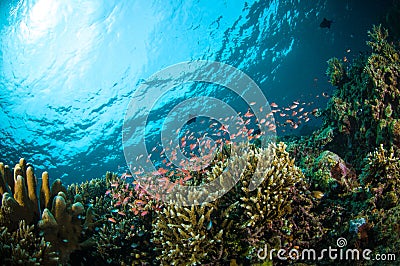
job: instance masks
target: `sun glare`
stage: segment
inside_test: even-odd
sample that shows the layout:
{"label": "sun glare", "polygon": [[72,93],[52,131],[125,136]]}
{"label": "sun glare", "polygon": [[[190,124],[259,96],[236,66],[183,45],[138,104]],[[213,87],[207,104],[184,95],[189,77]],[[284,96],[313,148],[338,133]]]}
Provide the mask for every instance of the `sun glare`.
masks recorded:
{"label": "sun glare", "polygon": [[29,42],[34,42],[47,34],[57,25],[58,21],[57,12],[59,5],[57,1],[47,0],[38,0],[34,5],[31,10],[26,19],[22,20],[20,24],[21,33],[25,40]]}

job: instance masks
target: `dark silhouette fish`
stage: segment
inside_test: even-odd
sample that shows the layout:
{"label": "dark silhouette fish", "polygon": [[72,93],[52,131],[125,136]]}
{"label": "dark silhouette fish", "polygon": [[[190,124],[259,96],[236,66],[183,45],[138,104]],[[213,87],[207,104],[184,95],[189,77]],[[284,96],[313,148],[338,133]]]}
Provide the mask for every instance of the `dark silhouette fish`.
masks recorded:
{"label": "dark silhouette fish", "polygon": [[191,124],[195,122],[196,122],[196,116],[191,114],[189,114],[189,120],[187,121],[187,125]]}
{"label": "dark silhouette fish", "polygon": [[321,23],[320,22],[320,27],[322,28],[326,28],[330,29],[331,25],[331,23],[334,21],[330,20],[327,20],[325,17]]}

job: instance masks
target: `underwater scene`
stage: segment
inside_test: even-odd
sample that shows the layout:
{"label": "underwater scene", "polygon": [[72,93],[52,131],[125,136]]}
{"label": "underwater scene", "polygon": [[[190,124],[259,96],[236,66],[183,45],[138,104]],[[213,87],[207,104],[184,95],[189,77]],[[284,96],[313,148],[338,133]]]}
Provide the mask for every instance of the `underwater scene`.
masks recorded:
{"label": "underwater scene", "polygon": [[49,0],[0,0],[0,265],[400,265],[400,0],[323,0],[307,1],[291,0],[139,1],[93,0],[71,1]]}

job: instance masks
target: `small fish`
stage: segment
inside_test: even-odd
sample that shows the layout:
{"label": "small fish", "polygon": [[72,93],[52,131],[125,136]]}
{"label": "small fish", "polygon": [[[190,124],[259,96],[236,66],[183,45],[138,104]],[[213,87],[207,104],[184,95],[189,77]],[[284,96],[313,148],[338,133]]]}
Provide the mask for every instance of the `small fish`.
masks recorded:
{"label": "small fish", "polygon": [[276,108],[279,106],[275,103],[273,101],[270,105],[271,107]]}
{"label": "small fish", "polygon": [[325,18],[322,19],[324,20],[320,23],[320,27],[322,28],[326,28],[330,29],[331,25],[333,21],[332,20],[328,20]]}
{"label": "small fish", "polygon": [[108,221],[112,222],[113,223],[117,223],[117,222],[114,218],[110,217],[109,219],[108,217]]}
{"label": "small fish", "polygon": [[197,118],[195,115],[189,114],[189,118],[187,122],[187,125],[189,125],[195,122],[196,122],[196,118]]}
{"label": "small fish", "polygon": [[311,193],[312,197],[317,198],[315,199],[320,199],[324,197],[324,193],[320,191],[314,191],[312,192]]}
{"label": "small fish", "polygon": [[244,117],[248,118],[253,116],[255,115],[251,113],[249,109],[244,115]]}
{"label": "small fish", "polygon": [[211,230],[213,223],[212,225],[212,220],[210,220],[206,227],[207,232],[208,231]]}

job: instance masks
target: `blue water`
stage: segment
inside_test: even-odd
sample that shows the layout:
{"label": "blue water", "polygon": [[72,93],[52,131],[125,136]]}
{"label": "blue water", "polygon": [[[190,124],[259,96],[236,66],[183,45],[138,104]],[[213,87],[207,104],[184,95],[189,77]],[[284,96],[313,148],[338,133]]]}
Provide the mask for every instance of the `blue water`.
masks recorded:
{"label": "blue water", "polygon": [[[37,176],[46,169],[50,174],[50,179],[62,178],[65,183],[80,181],[103,176],[106,171],[123,172],[127,169],[122,146],[122,127],[126,109],[136,88],[154,73],[179,62],[202,59],[219,61],[233,66],[245,72],[259,85],[270,103],[275,102],[281,106],[290,105],[294,100],[309,104],[309,108],[324,107],[328,99],[319,95],[323,93],[331,94],[332,89],[325,75],[326,61],[333,56],[350,60],[366,48],[367,32],[373,24],[380,22],[390,1],[238,1],[102,1],[21,0],[21,1],[0,1],[0,161],[13,165],[23,156],[36,167]],[[158,103],[150,127],[160,128],[164,111],[179,103],[181,99],[178,94],[171,94]],[[205,95],[214,95],[240,110],[240,101],[235,102],[230,95],[211,85]],[[299,134],[304,124],[298,130],[278,128],[278,134]],[[318,27],[324,17],[333,21],[331,29]],[[308,126],[315,126],[322,122],[312,116]],[[185,97],[194,96],[198,92],[192,92]]]}

